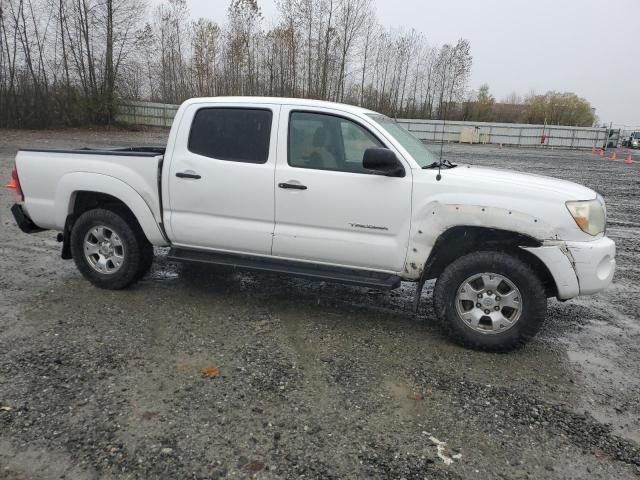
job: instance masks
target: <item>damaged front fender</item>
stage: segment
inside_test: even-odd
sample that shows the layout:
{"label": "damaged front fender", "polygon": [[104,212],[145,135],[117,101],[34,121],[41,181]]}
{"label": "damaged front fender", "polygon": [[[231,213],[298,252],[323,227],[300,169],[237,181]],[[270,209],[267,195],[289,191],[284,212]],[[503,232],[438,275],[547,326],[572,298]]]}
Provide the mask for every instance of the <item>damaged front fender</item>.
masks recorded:
{"label": "damaged front fender", "polygon": [[407,255],[403,272],[403,278],[414,281],[422,278],[424,269],[438,239],[448,230],[455,227],[479,227],[504,231],[512,232],[535,239],[557,239],[557,234],[553,226],[548,224],[541,219],[512,209],[481,205],[447,204],[435,201],[425,205],[415,214],[411,229]]}
{"label": "damaged front fender", "polygon": [[421,218],[413,223],[408,253],[403,273],[405,279],[417,281],[414,303],[414,310],[418,310],[422,289],[427,279],[436,277],[443,268],[458,257],[476,249],[483,249],[507,245],[512,248],[521,248],[534,255],[546,266],[556,285],[557,295],[561,300],[578,296],[579,287],[571,255],[564,242],[557,240],[558,235],[553,226],[539,218],[528,214],[510,209],[479,205],[445,204],[438,202],[433,202],[427,205]]}

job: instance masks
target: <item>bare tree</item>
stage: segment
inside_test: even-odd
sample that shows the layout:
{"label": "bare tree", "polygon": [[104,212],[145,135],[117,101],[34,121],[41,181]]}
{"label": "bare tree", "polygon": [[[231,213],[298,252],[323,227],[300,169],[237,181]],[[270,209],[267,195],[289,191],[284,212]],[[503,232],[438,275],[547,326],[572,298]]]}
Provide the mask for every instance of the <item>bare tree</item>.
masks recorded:
{"label": "bare tree", "polygon": [[217,63],[220,47],[221,28],[218,25],[207,19],[201,18],[194,22],[192,47],[193,51],[192,67],[194,76],[196,95],[202,96],[213,95],[217,94]]}
{"label": "bare tree", "polygon": [[365,101],[365,85],[368,63],[371,57],[371,49],[373,41],[377,34],[379,27],[376,17],[372,12],[368,12],[367,16],[364,21],[364,30],[362,50],[361,54],[362,62],[360,90],[360,99],[359,101],[360,105],[364,105]]}
{"label": "bare tree", "polygon": [[367,18],[367,14],[371,11],[371,0],[343,0],[339,7],[337,24],[339,33],[340,57],[339,63],[338,82],[338,90],[337,95],[340,101],[344,101],[345,83],[345,72],[347,65],[348,57],[351,52],[354,43],[361,34]]}

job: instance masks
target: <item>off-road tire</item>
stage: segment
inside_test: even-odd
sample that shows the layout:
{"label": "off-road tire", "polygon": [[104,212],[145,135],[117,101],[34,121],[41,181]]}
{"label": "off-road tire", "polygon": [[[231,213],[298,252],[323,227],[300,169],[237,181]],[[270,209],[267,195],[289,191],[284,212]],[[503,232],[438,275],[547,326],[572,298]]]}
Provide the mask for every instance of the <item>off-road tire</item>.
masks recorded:
{"label": "off-road tire", "polygon": [[[149,244],[149,248],[142,248],[142,254],[140,264],[136,277],[134,281],[137,281],[143,278],[149,271],[151,267],[153,261],[154,255],[154,250],[153,246]],[[143,233],[143,240],[148,243],[148,242]]]}
{"label": "off-road tire", "polygon": [[[94,285],[100,288],[116,290],[125,288],[144,276],[150,268],[153,258],[153,247],[146,238],[137,221],[130,213],[125,210],[116,209],[112,210],[102,209],[94,209],[83,213],[75,222],[71,232],[70,245],[74,261],[81,274]],[[86,235],[92,228],[103,225],[117,233],[124,247],[124,260],[117,272],[109,274],[97,272],[89,263],[84,252],[84,243]]]}
{"label": "off-road tire", "polygon": [[[492,251],[481,251],[468,254],[457,259],[447,266],[437,280],[434,290],[433,300],[436,317],[451,339],[470,348],[493,351],[508,351],[521,347],[537,333],[546,316],[547,302],[544,285],[535,271],[516,255],[504,252]],[[455,302],[458,289],[469,277],[484,272],[490,272],[506,277],[517,287],[521,294],[521,312],[519,318],[507,331],[489,334],[478,332],[466,324],[458,313]]]}

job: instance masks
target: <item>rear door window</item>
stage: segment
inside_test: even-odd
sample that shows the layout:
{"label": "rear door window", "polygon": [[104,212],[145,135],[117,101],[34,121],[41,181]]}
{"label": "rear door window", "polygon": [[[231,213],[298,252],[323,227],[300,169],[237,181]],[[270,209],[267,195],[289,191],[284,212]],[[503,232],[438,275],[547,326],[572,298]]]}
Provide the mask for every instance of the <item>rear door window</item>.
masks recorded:
{"label": "rear door window", "polygon": [[187,148],[193,153],[216,159],[230,161],[261,164],[266,163],[268,159],[272,119],[272,111],[267,109],[237,108],[204,108],[197,111],[192,124]]}

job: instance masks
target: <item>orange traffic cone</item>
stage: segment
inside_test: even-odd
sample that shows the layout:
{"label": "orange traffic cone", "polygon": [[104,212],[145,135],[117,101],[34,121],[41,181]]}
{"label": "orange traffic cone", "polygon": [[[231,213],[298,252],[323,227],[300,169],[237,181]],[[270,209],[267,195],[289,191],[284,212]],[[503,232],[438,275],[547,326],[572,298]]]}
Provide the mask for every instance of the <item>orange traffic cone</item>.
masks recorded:
{"label": "orange traffic cone", "polygon": [[604,150],[601,148],[599,151],[599,155],[602,159],[604,156]]}
{"label": "orange traffic cone", "polygon": [[631,154],[628,154],[625,160],[625,164],[632,164],[633,162],[633,158]]}
{"label": "orange traffic cone", "polygon": [[617,160],[617,155],[615,151],[611,154],[610,159],[610,160],[614,161]]}

